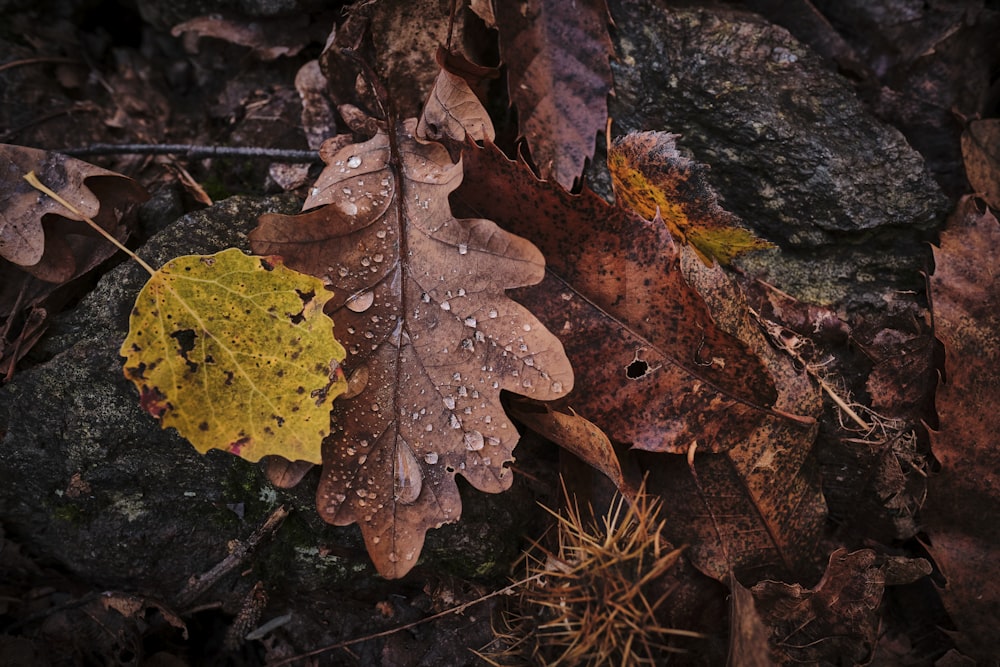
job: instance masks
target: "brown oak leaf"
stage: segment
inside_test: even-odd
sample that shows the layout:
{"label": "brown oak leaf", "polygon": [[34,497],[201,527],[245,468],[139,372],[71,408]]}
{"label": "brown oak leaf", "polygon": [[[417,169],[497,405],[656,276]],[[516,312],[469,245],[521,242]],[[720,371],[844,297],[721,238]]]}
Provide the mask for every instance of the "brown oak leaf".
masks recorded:
{"label": "brown oak leaf", "polygon": [[544,400],[561,397],[573,388],[573,373],[560,342],[529,311],[505,296],[505,290],[538,282],[544,275],[544,257],[534,245],[484,219],[455,219],[447,198],[462,180],[462,169],[441,145],[415,139],[416,118],[401,123],[392,136],[381,132],[364,143],[347,146],[331,157],[299,216],[264,215],[250,239],[255,252],[282,255],[289,266],[324,279],[334,294],[328,305],[339,337],[350,353],[343,365],[348,377],[348,392],[336,402],[333,417],[336,431],[324,444],[324,469],[317,495],[319,513],[336,526],[358,522],[375,565],[385,577],[402,577],[417,562],[427,530],[459,519],[461,504],[454,474],[461,474],[478,490],[497,493],[511,484],[509,465],[518,435],[499,402],[500,389]]}

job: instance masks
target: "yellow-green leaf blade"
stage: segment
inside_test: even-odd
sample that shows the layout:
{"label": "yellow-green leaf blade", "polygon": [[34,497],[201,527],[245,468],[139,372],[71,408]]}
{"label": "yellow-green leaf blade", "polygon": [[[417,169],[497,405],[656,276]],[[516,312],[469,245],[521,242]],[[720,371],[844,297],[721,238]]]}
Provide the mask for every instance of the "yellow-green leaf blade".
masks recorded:
{"label": "yellow-green leaf blade", "polygon": [[609,147],[608,164],[616,197],[620,204],[648,220],[654,220],[658,215],[676,238],[690,245],[705,264],[710,266],[712,258],[727,266],[736,257],[746,252],[774,247],[771,243],[757,237],[749,230],[741,226],[739,218],[719,205],[717,196],[704,175],[704,166],[681,155],[674,141],[677,135],[661,132],[640,132],[617,138]]}
{"label": "yellow-green leaf blade", "polygon": [[209,256],[187,256],[174,259],[161,268],[140,292],[130,318],[130,331],[121,348],[125,361],[125,374],[139,389],[142,407],[161,420],[162,427],[174,427],[202,453],[218,447],[254,462],[269,454],[319,463],[322,439],[330,432],[330,411],[334,398],[347,388],[340,366],[346,352],[333,336],[333,322],[321,311],[330,294],[319,279],[288,269],[275,258],[249,256],[234,248]]}

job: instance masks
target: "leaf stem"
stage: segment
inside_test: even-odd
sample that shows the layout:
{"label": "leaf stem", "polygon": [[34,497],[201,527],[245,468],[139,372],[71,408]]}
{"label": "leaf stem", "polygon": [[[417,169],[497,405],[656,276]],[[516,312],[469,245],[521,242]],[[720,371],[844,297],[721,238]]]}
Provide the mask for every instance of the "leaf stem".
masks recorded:
{"label": "leaf stem", "polygon": [[77,208],[45,185],[38,179],[34,171],[31,171],[23,177],[33,187],[56,201],[77,216],[106,239],[133,259],[153,277],[157,271],[135,253],[90,218],[85,215]]}

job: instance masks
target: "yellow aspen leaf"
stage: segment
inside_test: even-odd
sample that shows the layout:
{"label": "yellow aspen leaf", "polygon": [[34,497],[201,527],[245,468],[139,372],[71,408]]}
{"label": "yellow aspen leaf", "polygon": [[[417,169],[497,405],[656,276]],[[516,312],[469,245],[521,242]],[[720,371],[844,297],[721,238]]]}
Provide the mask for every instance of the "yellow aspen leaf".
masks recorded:
{"label": "yellow aspen leaf", "polygon": [[293,460],[321,462],[320,445],[330,431],[330,413],[334,398],[345,391],[346,385],[340,366],[346,352],[333,335],[333,323],[322,311],[331,294],[319,279],[288,269],[275,257],[249,256],[234,248],[209,256],[183,256],[170,261],[154,274],[138,295],[130,319],[130,331],[120,350],[125,359],[125,375],[138,386],[142,406],[166,427],[173,427],[202,453],[216,447],[254,462],[271,453]]}
{"label": "yellow aspen leaf", "polygon": [[719,205],[717,196],[702,173],[705,167],[681,155],[676,147],[675,140],[678,135],[662,132],[641,132],[619,137],[612,142],[608,154],[608,165],[618,203],[648,220],[660,217],[675,237],[691,246],[706,265],[711,266],[713,258],[726,266],[737,256],[748,251],[774,247],[770,243],[755,236],[752,232],[741,226],[739,218]]}

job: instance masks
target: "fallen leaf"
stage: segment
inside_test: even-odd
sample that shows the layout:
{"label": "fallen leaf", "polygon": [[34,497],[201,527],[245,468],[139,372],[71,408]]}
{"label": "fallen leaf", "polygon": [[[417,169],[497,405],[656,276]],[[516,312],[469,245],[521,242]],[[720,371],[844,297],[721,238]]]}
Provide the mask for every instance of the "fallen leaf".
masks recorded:
{"label": "fallen leaf", "polygon": [[509,96],[518,113],[520,134],[526,138],[533,161],[538,167],[543,178],[554,180],[568,190],[581,175],[586,160],[593,156],[597,132],[605,127],[607,116],[607,96],[612,92],[612,79],[609,61],[613,51],[607,28],[610,19],[605,0],[581,0],[571,3],[554,0],[530,0],[523,2],[497,2],[495,9],[495,19],[499,31],[501,58],[507,66]]}
{"label": "fallen leaf", "polygon": [[812,664],[866,664],[871,660],[879,634],[881,619],[880,606],[885,586],[908,583],[930,573],[930,564],[921,559],[886,559],[867,549],[849,553],[843,547],[831,554],[825,574],[815,587],[807,589],[798,584],[791,585],[775,581],[762,581],[751,588],[762,621],[770,628],[773,664],[783,665]]}
{"label": "fallen leaf", "polygon": [[600,472],[613,482],[621,494],[630,501],[636,497],[637,490],[626,481],[619,461],[612,444],[607,435],[593,423],[572,411],[566,412],[555,410],[551,406],[522,399],[511,401],[509,409],[512,416],[530,429],[574,455],[593,468]]}
{"label": "fallen leaf", "polygon": [[969,123],[961,137],[961,146],[967,177],[974,190],[981,195],[994,210],[1000,210],[1000,119],[991,119],[975,120]]}
{"label": "fallen leaf", "polygon": [[[77,268],[73,250],[65,239],[66,234],[97,236],[78,217],[50,198],[39,197],[38,192],[22,178],[32,170],[56,192],[74,203],[81,212],[107,230],[115,230],[125,201],[142,201],[148,197],[143,189],[128,178],[82,161],[59,154],[32,148],[0,144],[0,188],[5,194],[4,207],[0,215],[0,257],[20,266],[40,279],[50,282],[64,282],[76,274]],[[116,185],[108,185],[109,178]],[[44,225],[44,217],[51,225]]]}
{"label": "fallen leaf", "polygon": [[279,455],[288,459],[319,462],[321,441],[330,431],[330,404],[346,387],[339,363],[346,354],[332,334],[332,323],[321,311],[329,296],[318,279],[291,271],[274,258],[248,256],[234,248],[209,256],[183,256],[170,261],[147,282],[138,296],[130,318],[130,331],[121,347],[126,377],[136,383],[143,408],[159,419],[164,428],[174,427],[202,453],[216,447],[254,462],[266,455]]}
{"label": "fallen leaf", "polygon": [[629,133],[612,141],[608,154],[608,165],[618,202],[650,221],[659,215],[678,239],[691,245],[705,264],[710,266],[713,259],[727,266],[737,256],[748,251],[774,247],[740,225],[739,218],[721,207],[716,194],[704,176],[704,166],[680,154],[674,141],[679,135],[662,132]]}
{"label": "fallen leaf", "polygon": [[526,236],[540,246],[548,261],[547,275],[540,285],[516,292],[518,300],[538,315],[550,330],[557,332],[577,373],[577,389],[569,401],[574,410],[617,439],[647,451],[684,453],[694,441],[704,451],[721,452],[742,441],[768,413],[777,393],[761,363],[741,342],[717,329],[699,293],[687,285],[680,271],[678,254],[663,223],[646,222],[621,209],[611,206],[588,190],[574,197],[552,182],[539,181],[523,163],[510,162],[492,143],[481,149],[470,146],[463,155],[466,177],[453,199],[469,211],[494,219],[507,230]]}
{"label": "fallen leaf", "polygon": [[757,611],[751,591],[738,582],[735,576],[730,575],[729,584],[730,588],[729,605],[730,615],[729,650],[727,660],[727,667],[768,667],[772,665],[767,639],[768,630]]}
{"label": "fallen leaf", "polygon": [[314,40],[322,41],[323,34],[318,34],[308,15],[300,13],[285,17],[255,17],[251,20],[240,18],[228,18],[218,14],[197,17],[174,26],[171,30],[171,35],[175,37],[188,33],[195,37],[195,45],[198,38],[209,37],[251,48],[256,56],[265,61],[294,56]]}
{"label": "fallen leaf", "polygon": [[923,523],[931,542],[929,550],[947,581],[940,594],[959,632],[958,646],[970,656],[986,662],[1000,655],[1000,641],[994,627],[996,618],[1000,618],[1000,585],[995,574],[1000,554],[1000,454],[996,439],[1000,428],[1000,338],[1000,287],[995,274],[1000,255],[1000,224],[990,211],[979,211],[975,197],[963,197],[941,234],[940,247],[934,249],[935,273],[928,279],[936,335],[945,348],[944,374],[937,391],[938,430],[930,432],[933,453],[941,465],[941,472],[929,480],[926,504],[922,508]]}
{"label": "fallen leaf", "polygon": [[129,226],[127,215],[134,205],[149,198],[144,189],[127,177],[63,155],[20,146],[0,145],[0,188],[5,194],[5,206],[0,215],[0,378],[11,378],[15,365],[31,348],[47,327],[49,314],[57,312],[74,293],[60,288],[85,274],[114,254],[117,250],[78,218],[48,197],[42,197],[22,177],[33,170],[119,240],[127,238]]}
{"label": "fallen leaf", "polygon": [[488,114],[466,81],[442,67],[431,91],[417,126],[417,136],[427,140],[437,141],[446,138],[459,142],[463,142],[468,134],[474,141],[495,140],[494,127]]}
{"label": "fallen leaf", "polygon": [[495,493],[510,487],[511,474],[507,467],[518,436],[498,400],[502,389],[544,400],[560,397],[572,389],[573,373],[561,345],[531,313],[505,296],[505,290],[537,282],[544,275],[544,258],[530,242],[508,233],[486,219],[457,220],[451,213],[447,195],[462,181],[462,165],[453,163],[443,145],[415,140],[416,119],[408,119],[390,136],[383,131],[364,143],[348,146],[331,157],[299,216],[264,215],[250,239],[255,252],[281,254],[290,266],[323,278],[333,294],[328,307],[349,353],[345,366],[349,389],[336,404],[335,418],[339,431],[325,441],[324,470],[317,496],[320,515],[333,525],[359,524],[374,564],[385,577],[401,577],[417,562],[427,530],[459,519],[461,504],[454,475],[459,472],[478,490]]}

